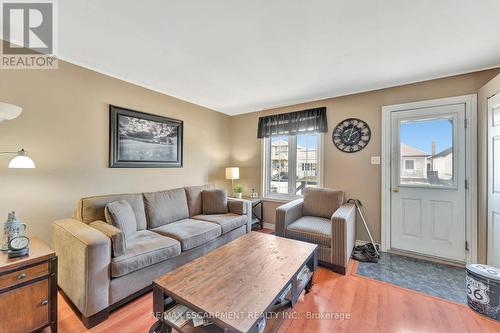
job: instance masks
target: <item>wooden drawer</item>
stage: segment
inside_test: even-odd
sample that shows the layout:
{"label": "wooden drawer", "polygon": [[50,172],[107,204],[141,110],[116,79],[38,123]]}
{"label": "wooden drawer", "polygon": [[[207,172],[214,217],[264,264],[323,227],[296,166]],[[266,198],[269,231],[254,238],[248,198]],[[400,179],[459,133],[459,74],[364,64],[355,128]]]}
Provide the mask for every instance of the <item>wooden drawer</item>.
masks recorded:
{"label": "wooden drawer", "polygon": [[49,323],[49,306],[48,297],[49,287],[48,279],[40,281],[0,294],[0,333],[25,333],[44,326]]}
{"label": "wooden drawer", "polygon": [[13,286],[23,282],[31,280],[35,278],[49,274],[49,267],[47,262],[41,264],[27,268],[23,269],[0,276],[0,290]]}

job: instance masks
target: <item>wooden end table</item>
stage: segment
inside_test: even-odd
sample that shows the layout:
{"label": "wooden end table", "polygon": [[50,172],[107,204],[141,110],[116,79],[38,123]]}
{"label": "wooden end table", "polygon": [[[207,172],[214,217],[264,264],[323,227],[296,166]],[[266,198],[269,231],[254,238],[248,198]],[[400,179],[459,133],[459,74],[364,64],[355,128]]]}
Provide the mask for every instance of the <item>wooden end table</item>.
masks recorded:
{"label": "wooden end table", "polygon": [[29,255],[16,258],[8,258],[7,251],[0,251],[0,333],[19,333],[34,332],[50,326],[52,333],[57,333],[57,258],[55,252],[51,249],[37,237],[31,237]]}
{"label": "wooden end table", "polygon": [[[251,232],[155,280],[153,284],[153,309],[159,320],[151,327],[150,332],[169,332],[173,329],[185,333],[232,332],[258,332],[265,326],[264,332],[273,332],[277,330],[283,317],[278,316],[295,305],[302,291],[311,289],[313,274],[317,267],[317,245],[256,232]],[[194,327],[192,319],[182,326],[176,326],[168,315],[174,312],[173,308],[180,304],[187,307],[199,315],[209,319],[213,324]]]}

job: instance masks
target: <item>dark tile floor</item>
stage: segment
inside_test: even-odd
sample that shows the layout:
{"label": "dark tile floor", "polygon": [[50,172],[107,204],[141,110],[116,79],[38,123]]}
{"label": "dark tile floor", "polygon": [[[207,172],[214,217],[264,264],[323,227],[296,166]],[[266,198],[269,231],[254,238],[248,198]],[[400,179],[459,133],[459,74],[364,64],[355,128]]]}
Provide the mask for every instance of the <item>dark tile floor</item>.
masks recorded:
{"label": "dark tile floor", "polygon": [[393,284],[399,286],[460,303],[467,304],[465,288],[465,268],[460,268],[392,254],[385,253],[381,253],[381,257],[378,263],[374,263],[360,262],[357,270],[357,274],[363,276]]}

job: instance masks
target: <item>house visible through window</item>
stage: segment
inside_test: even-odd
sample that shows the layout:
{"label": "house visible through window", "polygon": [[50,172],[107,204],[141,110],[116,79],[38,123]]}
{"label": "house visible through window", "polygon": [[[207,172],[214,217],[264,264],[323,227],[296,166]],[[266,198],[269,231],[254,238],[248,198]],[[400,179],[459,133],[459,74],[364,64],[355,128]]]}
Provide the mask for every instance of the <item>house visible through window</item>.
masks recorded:
{"label": "house visible through window", "polygon": [[405,169],[408,170],[414,170],[414,160],[405,160]]}
{"label": "house visible through window", "polygon": [[320,147],[321,133],[313,132],[290,136],[277,135],[265,139],[266,150],[265,161],[265,194],[268,196],[288,196],[286,197],[301,195],[305,187],[314,187],[321,186],[319,173],[320,169],[319,163],[320,159]]}

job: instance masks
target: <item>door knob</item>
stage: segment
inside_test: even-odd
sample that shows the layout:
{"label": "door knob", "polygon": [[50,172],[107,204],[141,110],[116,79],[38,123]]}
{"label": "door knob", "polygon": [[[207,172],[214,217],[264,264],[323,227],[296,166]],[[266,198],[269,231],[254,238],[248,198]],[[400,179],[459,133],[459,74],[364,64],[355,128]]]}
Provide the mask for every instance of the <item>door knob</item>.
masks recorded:
{"label": "door knob", "polygon": [[399,188],[397,187],[393,187],[392,190],[392,192],[397,192],[395,193],[399,192]]}
{"label": "door knob", "polygon": [[48,300],[44,300],[41,302],[42,303],[40,304],[44,306],[48,304]]}

